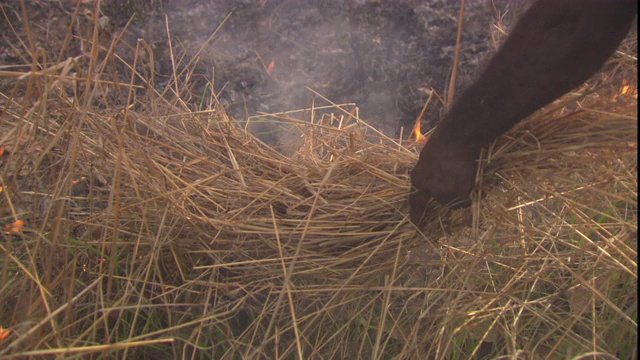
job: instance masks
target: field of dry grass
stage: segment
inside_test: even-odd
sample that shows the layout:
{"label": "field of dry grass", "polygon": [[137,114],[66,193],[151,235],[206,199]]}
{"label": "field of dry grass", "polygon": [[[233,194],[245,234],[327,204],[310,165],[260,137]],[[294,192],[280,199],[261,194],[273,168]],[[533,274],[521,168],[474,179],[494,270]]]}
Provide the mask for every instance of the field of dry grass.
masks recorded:
{"label": "field of dry grass", "polygon": [[432,214],[423,229],[416,229],[408,220],[409,171],[417,159],[416,142],[385,137],[360,119],[354,104],[331,105],[250,119],[278,123],[287,133],[287,149],[270,148],[228,116],[213,95],[194,106],[189,74],[195,60],[176,58],[173,78],[167,91],[160,93],[151,75],[154,64],[146,43],[129,44],[135,60],[126,62],[117,51],[119,38],[101,44],[99,17],[84,13],[92,26],[86,28],[84,52],[70,59],[40,52],[32,39],[22,39],[32,56],[23,68],[0,69],[4,90],[0,95],[0,358],[309,359],[408,359],[517,358],[540,359],[635,358],[637,332],[637,59],[632,55],[638,40],[632,38],[622,46],[603,75],[538,113],[493,144],[483,157],[479,195],[471,208],[452,211],[432,204]]}

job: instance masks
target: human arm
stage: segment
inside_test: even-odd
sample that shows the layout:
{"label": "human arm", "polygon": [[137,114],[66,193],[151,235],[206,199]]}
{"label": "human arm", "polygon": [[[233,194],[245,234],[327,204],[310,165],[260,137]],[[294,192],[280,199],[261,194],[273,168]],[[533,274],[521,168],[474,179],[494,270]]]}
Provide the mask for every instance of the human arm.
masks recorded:
{"label": "human arm", "polygon": [[466,204],[475,181],[477,162],[481,149],[535,111],[584,82],[600,69],[629,31],[637,12],[637,2],[628,0],[538,0],[524,13],[506,41],[481,75],[457,100],[436,129],[421,152],[418,162],[411,174],[412,190],[410,197],[411,219],[416,224],[421,220],[428,202],[432,197],[442,204]]}

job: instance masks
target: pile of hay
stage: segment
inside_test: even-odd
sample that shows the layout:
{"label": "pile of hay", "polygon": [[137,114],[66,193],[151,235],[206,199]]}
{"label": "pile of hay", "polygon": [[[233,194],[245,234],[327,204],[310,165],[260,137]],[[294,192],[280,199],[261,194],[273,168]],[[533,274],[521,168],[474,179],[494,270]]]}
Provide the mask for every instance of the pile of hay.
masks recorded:
{"label": "pile of hay", "polygon": [[173,94],[157,94],[152,78],[142,76],[141,63],[126,63],[111,49],[96,50],[77,58],[46,67],[34,62],[33,70],[3,72],[12,89],[0,94],[1,199],[0,284],[0,358],[16,358],[45,356],[131,358],[452,358],[514,356],[533,358],[562,358],[591,354],[633,358],[637,333],[637,122],[636,61],[622,52],[595,91],[587,87],[560,100],[495,142],[484,157],[479,197],[472,208],[453,211],[432,204],[430,221],[419,231],[408,220],[409,171],[418,158],[414,142],[391,139],[375,132],[357,117],[357,109],[349,105],[261,116],[261,120],[282,123],[297,148],[287,153],[266,145],[228,116],[212,96],[207,107],[196,111],[189,107],[188,71],[174,77]]}

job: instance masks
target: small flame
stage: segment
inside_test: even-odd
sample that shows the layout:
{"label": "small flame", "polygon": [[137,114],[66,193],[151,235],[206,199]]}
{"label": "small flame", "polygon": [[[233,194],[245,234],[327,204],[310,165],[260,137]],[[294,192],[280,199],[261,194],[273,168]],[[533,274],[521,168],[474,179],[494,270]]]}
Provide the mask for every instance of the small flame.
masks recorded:
{"label": "small flame", "polygon": [[422,133],[421,128],[421,120],[424,116],[427,108],[435,92],[432,88],[430,92],[429,90],[429,95],[418,117],[417,118],[412,131],[415,135],[416,136],[415,141],[418,142],[426,143],[426,137],[424,133]]}
{"label": "small flame", "polygon": [[80,179],[77,180],[73,180],[71,181],[72,185],[76,185],[80,183],[82,181],[86,180],[86,177],[85,176],[81,176]]}
{"label": "small flame", "polygon": [[413,132],[415,135],[415,141],[418,142],[426,142],[426,136],[422,133],[421,128],[421,117],[418,117],[415,123],[413,128]]}
{"label": "small flame", "polygon": [[271,73],[275,66],[275,60],[272,59],[267,68],[267,72],[270,76],[271,74]]}
{"label": "small flame", "polygon": [[0,342],[1,342],[5,339],[11,334],[11,330],[3,328],[4,327],[0,326]]}
{"label": "small flame", "polygon": [[623,79],[622,82],[621,86],[619,87],[618,92],[613,95],[612,99],[615,101],[619,100],[620,97],[625,98],[632,98],[637,101],[638,95],[638,90],[635,86],[631,85],[627,79]]}
{"label": "small flame", "polygon": [[6,224],[4,227],[5,231],[4,231],[6,235],[16,234],[21,232],[25,224],[25,220],[16,220],[16,221],[10,224]]}

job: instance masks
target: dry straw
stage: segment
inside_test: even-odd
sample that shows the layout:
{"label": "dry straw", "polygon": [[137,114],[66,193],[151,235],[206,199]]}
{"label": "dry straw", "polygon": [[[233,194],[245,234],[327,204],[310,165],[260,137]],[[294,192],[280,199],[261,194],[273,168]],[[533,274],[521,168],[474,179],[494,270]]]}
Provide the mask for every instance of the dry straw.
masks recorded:
{"label": "dry straw", "polygon": [[476,202],[470,209],[451,211],[432,203],[429,221],[420,231],[407,221],[408,173],[418,157],[414,142],[388,138],[366,125],[353,105],[330,105],[278,114],[263,114],[248,121],[271,121],[287,131],[282,147],[266,145],[225,113],[213,95],[202,110],[190,109],[189,67],[175,70],[171,94],[159,94],[142,69],[155,65],[140,42],[133,62],[124,61],[112,45],[48,67],[44,58],[34,62],[32,69],[3,71],[1,101],[1,220],[4,225],[23,219],[27,224],[15,232],[6,227],[0,245],[0,325],[11,333],[0,342],[0,358],[17,358],[45,356],[131,358],[440,358],[495,357],[562,358],[574,356],[633,357],[637,332],[637,121],[636,64],[632,39],[597,80],[544,109],[492,145],[483,158]]}

